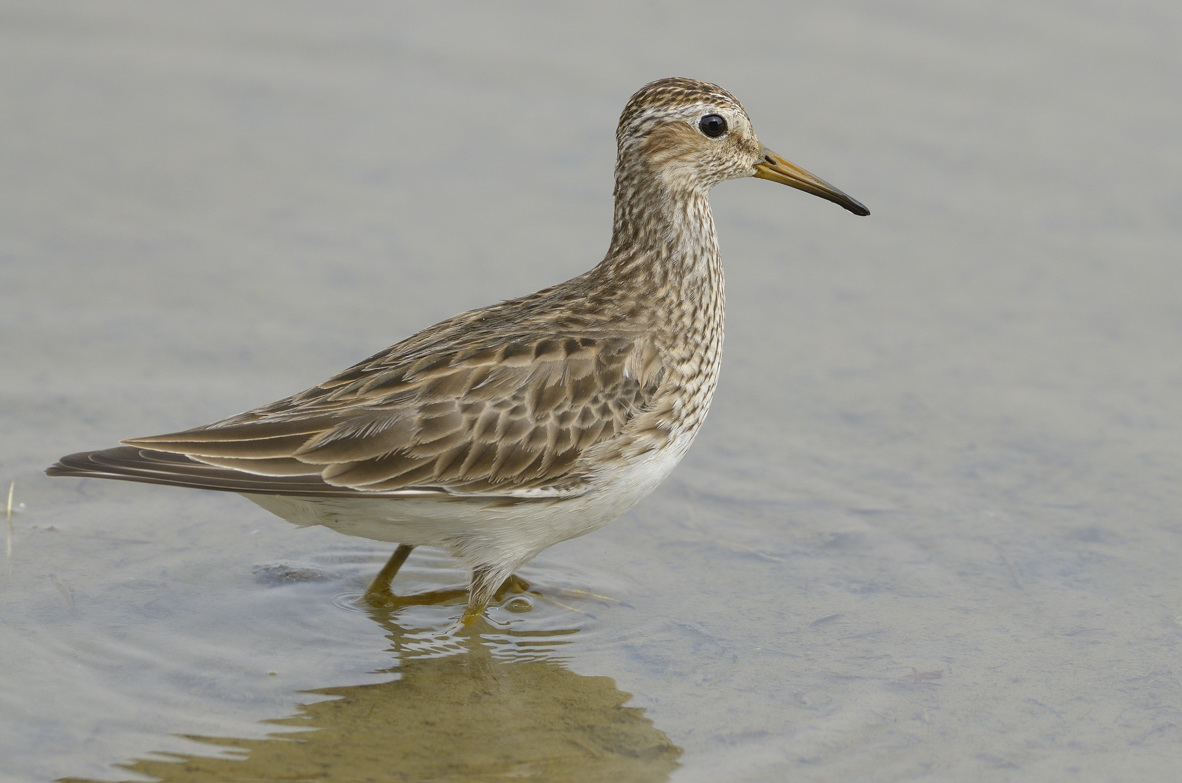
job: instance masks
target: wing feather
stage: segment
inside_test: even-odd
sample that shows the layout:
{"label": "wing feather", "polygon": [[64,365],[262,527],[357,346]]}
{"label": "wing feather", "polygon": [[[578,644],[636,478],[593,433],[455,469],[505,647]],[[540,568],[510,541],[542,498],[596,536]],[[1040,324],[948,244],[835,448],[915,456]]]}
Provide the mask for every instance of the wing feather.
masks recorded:
{"label": "wing feather", "polygon": [[[392,495],[411,490],[457,494],[578,493],[594,471],[586,456],[600,445],[631,437],[641,415],[654,409],[667,376],[657,350],[641,336],[566,337],[526,332],[484,341],[479,327],[467,341],[456,337],[444,351],[420,334],[302,393],[202,428],[126,441],[127,446],[69,456],[50,469],[56,475],[84,475],[243,492],[313,496]],[[457,328],[458,317],[435,328]]]}

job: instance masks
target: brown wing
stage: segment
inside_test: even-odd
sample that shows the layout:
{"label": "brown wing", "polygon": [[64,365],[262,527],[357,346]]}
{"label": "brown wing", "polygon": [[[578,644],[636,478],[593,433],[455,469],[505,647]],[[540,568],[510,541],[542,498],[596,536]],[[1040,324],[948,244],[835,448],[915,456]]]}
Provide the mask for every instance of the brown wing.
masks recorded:
{"label": "brown wing", "polygon": [[584,488],[591,472],[582,459],[593,446],[627,436],[626,425],[651,406],[665,376],[657,351],[642,339],[615,336],[599,338],[551,337],[505,340],[495,345],[471,346],[442,353],[419,349],[406,359],[408,344],[399,345],[305,392],[214,424],[183,432],[124,441],[131,447],[71,456],[55,467],[56,474],[87,475],[246,492],[295,495],[396,494],[417,490],[467,494],[534,496],[576,494]]}
{"label": "brown wing", "polygon": [[356,490],[330,486],[317,475],[279,477],[261,476],[199,462],[183,455],[127,446],[120,446],[99,451],[81,452],[63,457],[46,471],[47,475],[114,479],[147,483],[246,493],[294,495],[309,497],[339,497],[357,494]]}

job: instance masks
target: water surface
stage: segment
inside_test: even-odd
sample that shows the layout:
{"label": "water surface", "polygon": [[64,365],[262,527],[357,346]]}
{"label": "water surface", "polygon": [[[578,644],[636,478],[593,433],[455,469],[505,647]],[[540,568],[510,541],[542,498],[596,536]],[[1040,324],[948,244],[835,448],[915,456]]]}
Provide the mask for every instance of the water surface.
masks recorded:
{"label": "water surface", "polygon": [[[207,3],[185,10],[146,3],[3,3],[0,15],[0,359],[1,478],[16,485],[0,592],[0,776],[13,781],[278,778],[482,779],[492,775],[579,780],[1027,780],[1166,779],[1176,768],[1182,729],[1182,579],[1182,442],[1181,105],[1180,10],[1167,3],[1086,4],[1047,1],[950,7],[925,1],[782,8],[757,4],[600,4],[595,16],[484,5],[446,16],[377,4]],[[626,98],[645,81],[670,74],[712,79],[740,96],[765,144],[867,203],[869,219],[762,181],[724,183],[712,197],[728,272],[728,333],[722,380],[710,420],[683,465],[651,498],[605,530],[547,551],[522,572],[544,596],[509,598],[468,634],[447,634],[459,605],[367,613],[354,603],[390,547],[291,526],[234,496],[42,476],[60,454],[211,421],[299,390],[440,318],[570,277],[597,262],[608,245],[614,124]],[[465,578],[440,554],[416,551],[399,580],[405,590],[457,586]]]}

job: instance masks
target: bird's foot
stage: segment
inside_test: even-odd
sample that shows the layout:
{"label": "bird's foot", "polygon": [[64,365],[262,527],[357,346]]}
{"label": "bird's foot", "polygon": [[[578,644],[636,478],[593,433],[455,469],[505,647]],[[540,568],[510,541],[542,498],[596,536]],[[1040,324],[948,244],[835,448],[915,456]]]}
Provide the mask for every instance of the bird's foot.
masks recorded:
{"label": "bird's foot", "polygon": [[[470,593],[469,589],[459,588],[443,589],[405,595],[396,595],[387,581],[379,579],[369,586],[362,600],[371,607],[382,609],[397,609],[419,605],[436,605],[466,599]],[[491,599],[502,600],[510,594],[531,592],[531,584],[517,575],[511,575],[491,594]],[[480,615],[487,604],[487,599],[476,611],[471,606],[465,613],[465,617],[472,613],[472,619]],[[469,619],[465,624],[471,624]]]}

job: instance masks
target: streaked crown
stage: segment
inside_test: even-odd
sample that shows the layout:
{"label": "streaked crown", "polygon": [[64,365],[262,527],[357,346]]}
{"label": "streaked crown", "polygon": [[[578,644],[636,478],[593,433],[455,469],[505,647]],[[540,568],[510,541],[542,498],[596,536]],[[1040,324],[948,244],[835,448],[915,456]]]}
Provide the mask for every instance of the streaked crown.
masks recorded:
{"label": "streaked crown", "polygon": [[618,159],[617,177],[656,175],[668,185],[693,190],[708,189],[722,180],[753,175],[762,147],[756,138],[747,114],[737,99],[725,89],[711,83],[676,77],[658,80],[645,85],[630,98],[621,116],[617,130]]}

